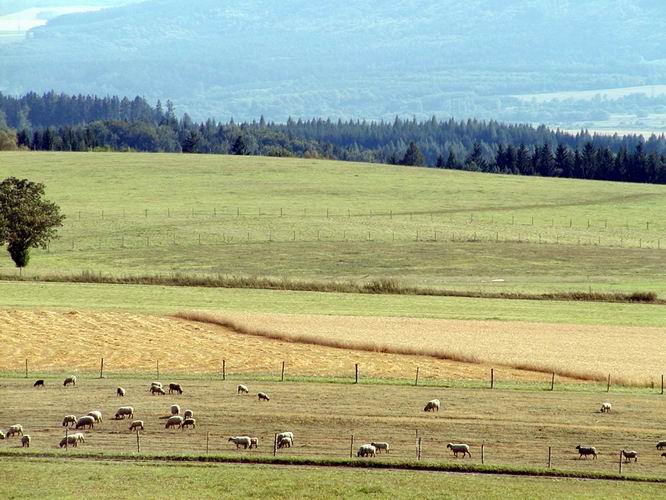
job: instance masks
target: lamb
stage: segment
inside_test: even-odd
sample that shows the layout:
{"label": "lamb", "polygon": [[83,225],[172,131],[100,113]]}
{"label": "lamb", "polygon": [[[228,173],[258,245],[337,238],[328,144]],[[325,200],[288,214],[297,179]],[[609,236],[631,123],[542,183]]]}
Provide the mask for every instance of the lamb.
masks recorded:
{"label": "lamb", "polygon": [[666,447],[666,440],[662,440],[657,443],[656,448],[659,450],[661,450]]}
{"label": "lamb", "polygon": [[131,422],[129,429],[131,431],[133,431],[137,429],[144,430],[144,422],[141,420],[135,420]]}
{"label": "lamb", "polygon": [[278,443],[280,440],[284,438],[288,438],[291,439],[293,445],[294,437],[293,433],[289,431],[285,431],[285,432],[278,433],[277,438]]}
{"label": "lamb", "polygon": [[623,449],[622,451],[622,455],[627,463],[633,458],[635,463],[636,461],[637,463],[638,456],[638,452],[633,450],[629,451],[627,451]]}
{"label": "lamb", "polygon": [[440,403],[439,399],[434,399],[430,401],[429,401],[424,408],[424,411],[427,412],[435,411],[439,411],[440,407]]}
{"label": "lamb", "polygon": [[87,427],[91,429],[95,427],[94,426],[95,421],[94,417],[87,415],[88,416],[83,416],[78,419],[75,426],[75,429],[83,428]]}
{"label": "lamb", "polygon": [[38,379],[33,385],[33,387],[45,387],[45,381],[42,379]]}
{"label": "lamb", "polygon": [[22,425],[18,424],[16,424],[9,427],[5,434],[7,438],[17,435],[23,436],[23,429]]}
{"label": "lamb", "polygon": [[470,447],[466,444],[459,444],[447,443],[447,449],[450,449],[454,453],[454,457],[457,458],[459,453],[463,453],[463,459],[467,454],[471,459]]}
{"label": "lamb", "polygon": [[169,386],[169,391],[168,389],[169,394],[173,394],[171,393],[176,392],[179,394],[182,394],[183,392],[181,385],[176,383],[170,383]]}
{"label": "lamb", "polygon": [[376,448],[370,444],[362,444],[364,445],[360,446],[357,452],[357,457],[375,457],[376,455]]}
{"label": "lamb", "polygon": [[102,422],[102,413],[99,411],[90,411],[87,415],[93,417],[96,423],[98,423]]}
{"label": "lamb", "polygon": [[255,449],[258,448],[258,438],[256,437],[251,437],[250,441],[250,445],[249,447],[251,450],[254,446]]}
{"label": "lamb", "polygon": [[153,395],[157,394],[160,395],[166,395],[166,393],[162,387],[160,386],[151,386],[150,391],[152,396]]}
{"label": "lamb", "polygon": [[66,378],[65,378],[63,386],[73,385],[76,386],[76,376],[70,376]]}
{"label": "lamb", "polygon": [[240,384],[239,384],[237,388],[237,394],[249,394],[249,390],[246,385]]}
{"label": "lamb", "polygon": [[291,448],[293,443],[292,438],[288,437],[289,436],[285,436],[283,437],[277,441],[277,449],[281,449],[286,447]]}
{"label": "lamb", "polygon": [[21,439],[21,443],[22,447],[26,447],[28,448],[30,447],[31,437],[28,435],[23,435]]}
{"label": "lamb", "polygon": [[260,392],[258,394],[258,400],[260,401],[264,400],[265,401],[270,401],[270,400],[269,396],[266,393]]}
{"label": "lamb", "polygon": [[177,428],[181,426],[184,420],[182,416],[175,415],[170,417],[169,417],[166,422],[165,427],[166,429],[173,428]]}
{"label": "lamb", "polygon": [[188,419],[183,419],[183,421],[180,425],[181,430],[183,430],[187,427],[197,428],[196,427],[196,419],[192,418],[186,418]]}
{"label": "lamb", "polygon": [[579,459],[581,459],[584,455],[587,460],[588,455],[593,455],[593,459],[597,459],[597,451],[595,447],[588,447],[579,445],[575,448],[579,453]]}
{"label": "lamb", "polygon": [[83,433],[78,432],[71,435],[76,441],[77,442],[85,443],[85,438]]}
{"label": "lamb", "polygon": [[385,442],[372,442],[371,445],[375,447],[377,449],[377,453],[378,453],[383,450],[383,451],[387,453],[391,450],[390,449],[389,443]]}
{"label": "lamb", "polygon": [[612,407],[611,403],[607,402],[603,402],[605,403],[602,403],[600,410],[601,413],[607,413],[611,412]]}
{"label": "lamb", "polygon": [[193,418],[193,411],[191,410],[185,410],[183,414],[183,416],[185,419],[189,418]]}
{"label": "lamb", "polygon": [[171,415],[179,415],[180,413],[180,406],[178,405],[171,405],[170,410]]}
{"label": "lamb", "polygon": [[62,425],[62,426],[67,427],[69,427],[69,424],[76,425],[77,419],[78,418],[74,415],[66,415],[63,420]]}
{"label": "lamb", "polygon": [[131,418],[134,416],[134,412],[133,407],[129,406],[119,407],[115,414],[115,418],[116,420],[121,419],[125,419],[125,417]]}
{"label": "lamb", "polygon": [[60,449],[61,448],[69,446],[76,447],[77,447],[78,443],[78,440],[73,436],[75,435],[69,435],[67,436],[62,438],[59,444]]}
{"label": "lamb", "polygon": [[235,443],[238,450],[242,445],[244,449],[247,449],[252,443],[251,438],[248,436],[236,436],[234,437],[230,437],[228,441]]}
{"label": "lamb", "polygon": [[120,387],[118,387],[117,390],[117,396],[119,397],[123,397],[126,395],[126,391],[124,388]]}

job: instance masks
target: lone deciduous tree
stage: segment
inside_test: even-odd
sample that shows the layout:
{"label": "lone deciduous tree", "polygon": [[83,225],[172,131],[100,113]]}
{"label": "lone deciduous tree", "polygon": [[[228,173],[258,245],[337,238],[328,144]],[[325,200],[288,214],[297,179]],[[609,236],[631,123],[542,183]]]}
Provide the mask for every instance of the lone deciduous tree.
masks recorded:
{"label": "lone deciduous tree", "polygon": [[61,226],[65,216],[60,213],[60,209],[56,204],[43,199],[45,186],[40,183],[35,183],[25,179],[20,180],[11,176],[0,183],[0,245],[7,244],[8,252],[18,268],[27,266],[30,256],[30,249],[38,247],[46,248],[49,241],[57,237],[57,228]]}

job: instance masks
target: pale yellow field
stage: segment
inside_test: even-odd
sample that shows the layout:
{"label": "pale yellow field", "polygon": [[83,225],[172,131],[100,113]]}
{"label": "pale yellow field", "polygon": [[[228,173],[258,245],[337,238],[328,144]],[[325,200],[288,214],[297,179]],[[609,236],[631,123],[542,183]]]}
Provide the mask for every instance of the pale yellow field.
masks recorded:
{"label": "pale yellow field", "polygon": [[[362,376],[413,379],[417,366],[422,380],[432,379],[471,380],[488,378],[489,365],[460,363],[427,357],[363,352],[279,341],[234,333],[222,327],[164,317],[115,312],[0,311],[0,343],[4,354],[0,359],[0,371],[20,371],[24,369],[25,358],[29,360],[29,371],[36,376],[41,372],[96,372],[103,356],[106,372],[155,373],[157,360],[162,372],[199,373],[220,373],[223,358],[227,364],[227,373],[279,374],[282,361],[286,362],[286,375],[354,377],[354,363],[359,363]],[[548,377],[543,374],[506,368],[501,371],[503,379],[547,381]],[[268,321],[268,317],[257,317],[257,321]],[[310,318],[311,327],[315,322]]]}

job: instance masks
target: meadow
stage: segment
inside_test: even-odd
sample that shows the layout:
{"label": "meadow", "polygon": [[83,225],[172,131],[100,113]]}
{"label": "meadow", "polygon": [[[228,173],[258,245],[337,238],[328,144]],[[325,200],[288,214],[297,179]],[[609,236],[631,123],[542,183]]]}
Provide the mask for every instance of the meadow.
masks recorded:
{"label": "meadow", "polygon": [[[46,183],[48,196],[59,204],[68,217],[59,239],[46,250],[35,251],[27,276],[60,273],[99,272],[111,275],[169,273],[289,277],[293,279],[361,281],[389,276],[405,284],[467,290],[568,291],[653,291],[664,295],[664,264],[666,188],[661,186],[490,175],[428,169],[311,160],[194,155],[126,154],[1,153],[0,176],[16,175]],[[0,269],[6,274],[15,274],[8,260]]]}

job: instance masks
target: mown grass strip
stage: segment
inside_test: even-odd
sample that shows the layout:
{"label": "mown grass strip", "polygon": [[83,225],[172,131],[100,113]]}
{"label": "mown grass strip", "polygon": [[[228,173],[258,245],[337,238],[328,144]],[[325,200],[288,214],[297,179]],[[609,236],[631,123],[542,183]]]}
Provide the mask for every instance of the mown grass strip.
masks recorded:
{"label": "mown grass strip", "polygon": [[65,460],[107,460],[141,462],[154,461],[182,463],[205,463],[210,464],[225,463],[326,467],[335,467],[377,469],[396,469],[416,471],[486,474],[562,478],[645,482],[666,484],[666,478],[587,471],[572,471],[531,467],[521,467],[498,465],[487,465],[418,461],[385,462],[378,460],[368,460],[292,457],[266,457],[220,454],[200,455],[202,454],[133,453],[83,452],[72,450],[65,452],[35,452],[19,450],[0,450],[0,457],[31,459],[38,458]]}
{"label": "mown grass strip", "polygon": [[495,292],[406,286],[397,280],[389,278],[372,280],[367,282],[341,281],[312,281],[283,278],[216,275],[209,276],[183,274],[125,275],[119,276],[88,271],[84,271],[80,273],[70,274],[47,273],[28,276],[19,276],[11,274],[0,274],[0,281],[13,281],[73,283],[147,285],[213,288],[255,289],[334,293],[429,296],[444,297],[475,298],[520,300],[601,302],[618,303],[635,303],[661,305],[666,305],[666,299],[659,298],[656,292],[649,291],[645,292],[639,291],[629,293],[613,292],[574,291],[541,293],[509,292]]}

